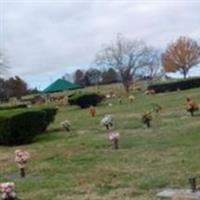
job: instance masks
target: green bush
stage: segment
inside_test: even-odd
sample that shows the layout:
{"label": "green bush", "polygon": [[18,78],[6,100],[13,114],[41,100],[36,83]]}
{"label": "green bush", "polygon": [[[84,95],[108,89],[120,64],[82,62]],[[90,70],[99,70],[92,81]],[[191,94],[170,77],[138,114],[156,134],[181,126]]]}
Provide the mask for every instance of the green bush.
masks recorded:
{"label": "green bush", "polygon": [[42,133],[47,127],[54,118],[56,112],[54,108],[48,108],[43,109],[23,109],[19,110],[19,109],[15,110],[11,113],[10,111],[1,111],[0,114],[0,144],[7,145],[14,145],[27,144],[32,142],[36,136]]}
{"label": "green bush", "polygon": [[47,107],[42,109],[44,112],[45,110],[45,121],[43,129],[43,131],[45,131],[49,124],[53,122],[57,113],[57,108],[51,108]]}
{"label": "green bush", "polygon": [[19,109],[23,108],[27,108],[27,104],[20,104],[18,105],[13,105],[7,106],[9,105],[5,106],[0,106],[0,110],[11,110],[21,108]]}
{"label": "green bush", "polygon": [[93,93],[81,93],[74,95],[70,97],[69,97],[68,101],[70,105],[77,105],[82,108],[86,108],[92,105],[95,106],[99,104],[104,98],[104,96],[99,94]]}
{"label": "green bush", "polygon": [[148,88],[148,90],[153,90],[157,93],[166,92],[172,91],[183,90],[199,87],[200,87],[200,78],[194,78],[190,79],[186,79],[178,81],[170,82],[161,83],[149,85]]}

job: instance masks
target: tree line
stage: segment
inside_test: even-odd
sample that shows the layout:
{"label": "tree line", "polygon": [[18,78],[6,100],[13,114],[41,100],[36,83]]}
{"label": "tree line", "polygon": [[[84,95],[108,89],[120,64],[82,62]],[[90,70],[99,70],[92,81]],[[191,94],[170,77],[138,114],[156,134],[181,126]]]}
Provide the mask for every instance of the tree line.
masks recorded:
{"label": "tree line", "polygon": [[200,44],[195,40],[191,38],[182,36],[175,41],[170,43],[167,47],[165,51],[161,53],[157,50],[151,46],[147,45],[144,41],[140,40],[129,39],[120,34],[118,34],[115,41],[113,41],[108,44],[103,45],[102,49],[96,54],[94,64],[102,69],[108,69],[103,71],[95,68],[90,69],[85,72],[78,70],[75,72],[74,79],[76,83],[86,86],[89,85],[101,84],[106,84],[119,81],[123,84],[126,91],[128,92],[130,87],[133,83],[138,77],[143,78],[153,79],[161,77],[164,74],[168,72],[180,72],[185,79],[187,77],[189,72],[192,68],[200,63]]}
{"label": "tree line", "polygon": [[114,68],[110,68],[102,70],[94,68],[91,68],[85,71],[80,69],[78,69],[76,70],[74,74],[74,82],[82,86],[87,86],[103,84],[108,84],[120,82],[120,75]]}
{"label": "tree line", "polygon": [[0,101],[8,101],[11,97],[15,97],[19,99],[23,96],[25,95],[37,93],[38,92],[37,89],[29,89],[27,84],[24,80],[17,76],[13,77],[10,77],[12,78],[6,79],[0,78]]}
{"label": "tree line", "polygon": [[[115,40],[107,44],[103,45],[101,49],[97,53],[94,58],[93,67],[85,71],[80,69],[76,70],[74,74],[74,82],[83,86],[86,86],[102,84],[107,84],[121,82],[128,93],[131,85],[138,79],[147,79],[151,80],[155,79],[159,79],[167,73],[170,72],[180,72],[186,79],[190,70],[194,67],[200,65],[200,43],[192,38],[181,36],[176,40],[168,44],[164,52],[160,52],[152,46],[147,45],[144,41],[126,38],[122,34],[118,34]],[[16,75],[16,77],[12,77],[7,80],[0,78],[0,100],[8,99],[11,97],[15,97],[19,98],[24,95],[39,91],[28,89],[26,82]],[[1,53],[0,56],[0,69],[1,75],[8,69]]]}

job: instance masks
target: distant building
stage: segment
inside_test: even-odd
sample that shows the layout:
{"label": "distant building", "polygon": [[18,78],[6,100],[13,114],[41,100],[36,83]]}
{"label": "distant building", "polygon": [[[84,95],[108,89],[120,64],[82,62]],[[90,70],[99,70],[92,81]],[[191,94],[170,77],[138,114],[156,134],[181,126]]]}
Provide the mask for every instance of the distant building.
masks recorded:
{"label": "distant building", "polygon": [[57,80],[51,84],[46,88],[43,91],[43,93],[50,93],[61,92],[69,90],[73,90],[80,89],[83,87],[77,84],[72,83],[63,79],[59,79]]}

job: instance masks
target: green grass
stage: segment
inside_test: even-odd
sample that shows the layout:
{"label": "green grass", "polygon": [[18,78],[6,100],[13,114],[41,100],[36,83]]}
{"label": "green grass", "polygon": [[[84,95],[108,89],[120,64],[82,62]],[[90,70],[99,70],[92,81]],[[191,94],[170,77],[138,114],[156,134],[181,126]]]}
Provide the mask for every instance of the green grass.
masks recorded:
{"label": "green grass", "polygon": [[[200,176],[200,161],[199,157],[200,147],[200,111],[193,119],[185,110],[185,100],[186,96],[191,95],[196,101],[200,102],[200,96],[199,89],[185,91],[161,94],[153,96],[147,96],[141,93],[137,93],[135,101],[131,104],[125,96],[123,99],[123,104],[119,105],[116,99],[110,100],[104,103],[97,108],[97,116],[94,118],[90,117],[88,110],[82,110],[76,107],[61,107],[55,121],[49,128],[48,132],[37,138],[33,144],[19,147],[0,147],[0,181],[15,181],[17,185],[17,192],[19,197],[23,200],[113,200],[124,200],[146,200],[155,199],[155,194],[161,188],[169,187],[182,188],[189,187],[187,178],[192,175]],[[114,115],[115,121],[115,129],[121,133],[120,145],[120,149],[116,151],[112,149],[111,145],[107,138],[107,132],[104,128],[100,126],[100,120],[106,113],[110,113]],[[27,149],[33,157],[28,165],[28,176],[26,180],[22,180],[18,178],[18,170],[13,160],[15,148]],[[142,124],[140,119],[142,112],[152,109],[153,104],[160,104],[163,108],[160,114],[154,115],[152,123],[152,128],[148,129]],[[59,123],[66,118],[72,122],[72,130],[70,133],[59,130]],[[113,106],[109,107],[108,102],[112,102]],[[122,88],[118,87],[118,94]],[[112,89],[105,88],[108,91]]]}

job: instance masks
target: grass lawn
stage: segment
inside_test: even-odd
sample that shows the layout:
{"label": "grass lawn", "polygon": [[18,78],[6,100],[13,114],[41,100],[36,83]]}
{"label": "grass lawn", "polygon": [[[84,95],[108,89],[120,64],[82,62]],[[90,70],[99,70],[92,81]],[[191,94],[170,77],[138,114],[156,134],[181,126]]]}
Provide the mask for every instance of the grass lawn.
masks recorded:
{"label": "grass lawn", "polygon": [[[193,175],[200,176],[200,111],[195,117],[191,117],[185,110],[185,100],[186,96],[191,95],[196,101],[200,102],[200,94],[199,89],[190,90],[147,96],[141,93],[136,94],[136,100],[131,104],[125,96],[121,106],[116,99],[110,100],[104,103],[97,108],[97,116],[94,118],[90,117],[88,110],[82,110],[76,107],[61,107],[54,123],[49,127],[48,132],[38,137],[33,144],[17,147],[0,147],[0,181],[12,181],[16,182],[18,196],[23,200],[115,200],[150,200],[155,199],[155,194],[162,188],[189,188],[188,177]],[[121,135],[119,150],[113,150],[110,142],[107,137],[107,132],[104,128],[100,126],[100,119],[107,113],[113,114],[115,121],[115,130],[119,131]],[[31,153],[32,157],[27,169],[28,175],[25,180],[18,178],[18,170],[14,162],[14,150],[17,148],[26,149]],[[155,114],[152,123],[152,128],[148,129],[141,122],[141,114],[146,111],[152,108],[155,103],[160,104],[163,108],[160,114]],[[72,121],[72,130],[70,133],[59,130],[59,123],[66,119]],[[107,102],[112,102],[113,106],[109,107]]]}

